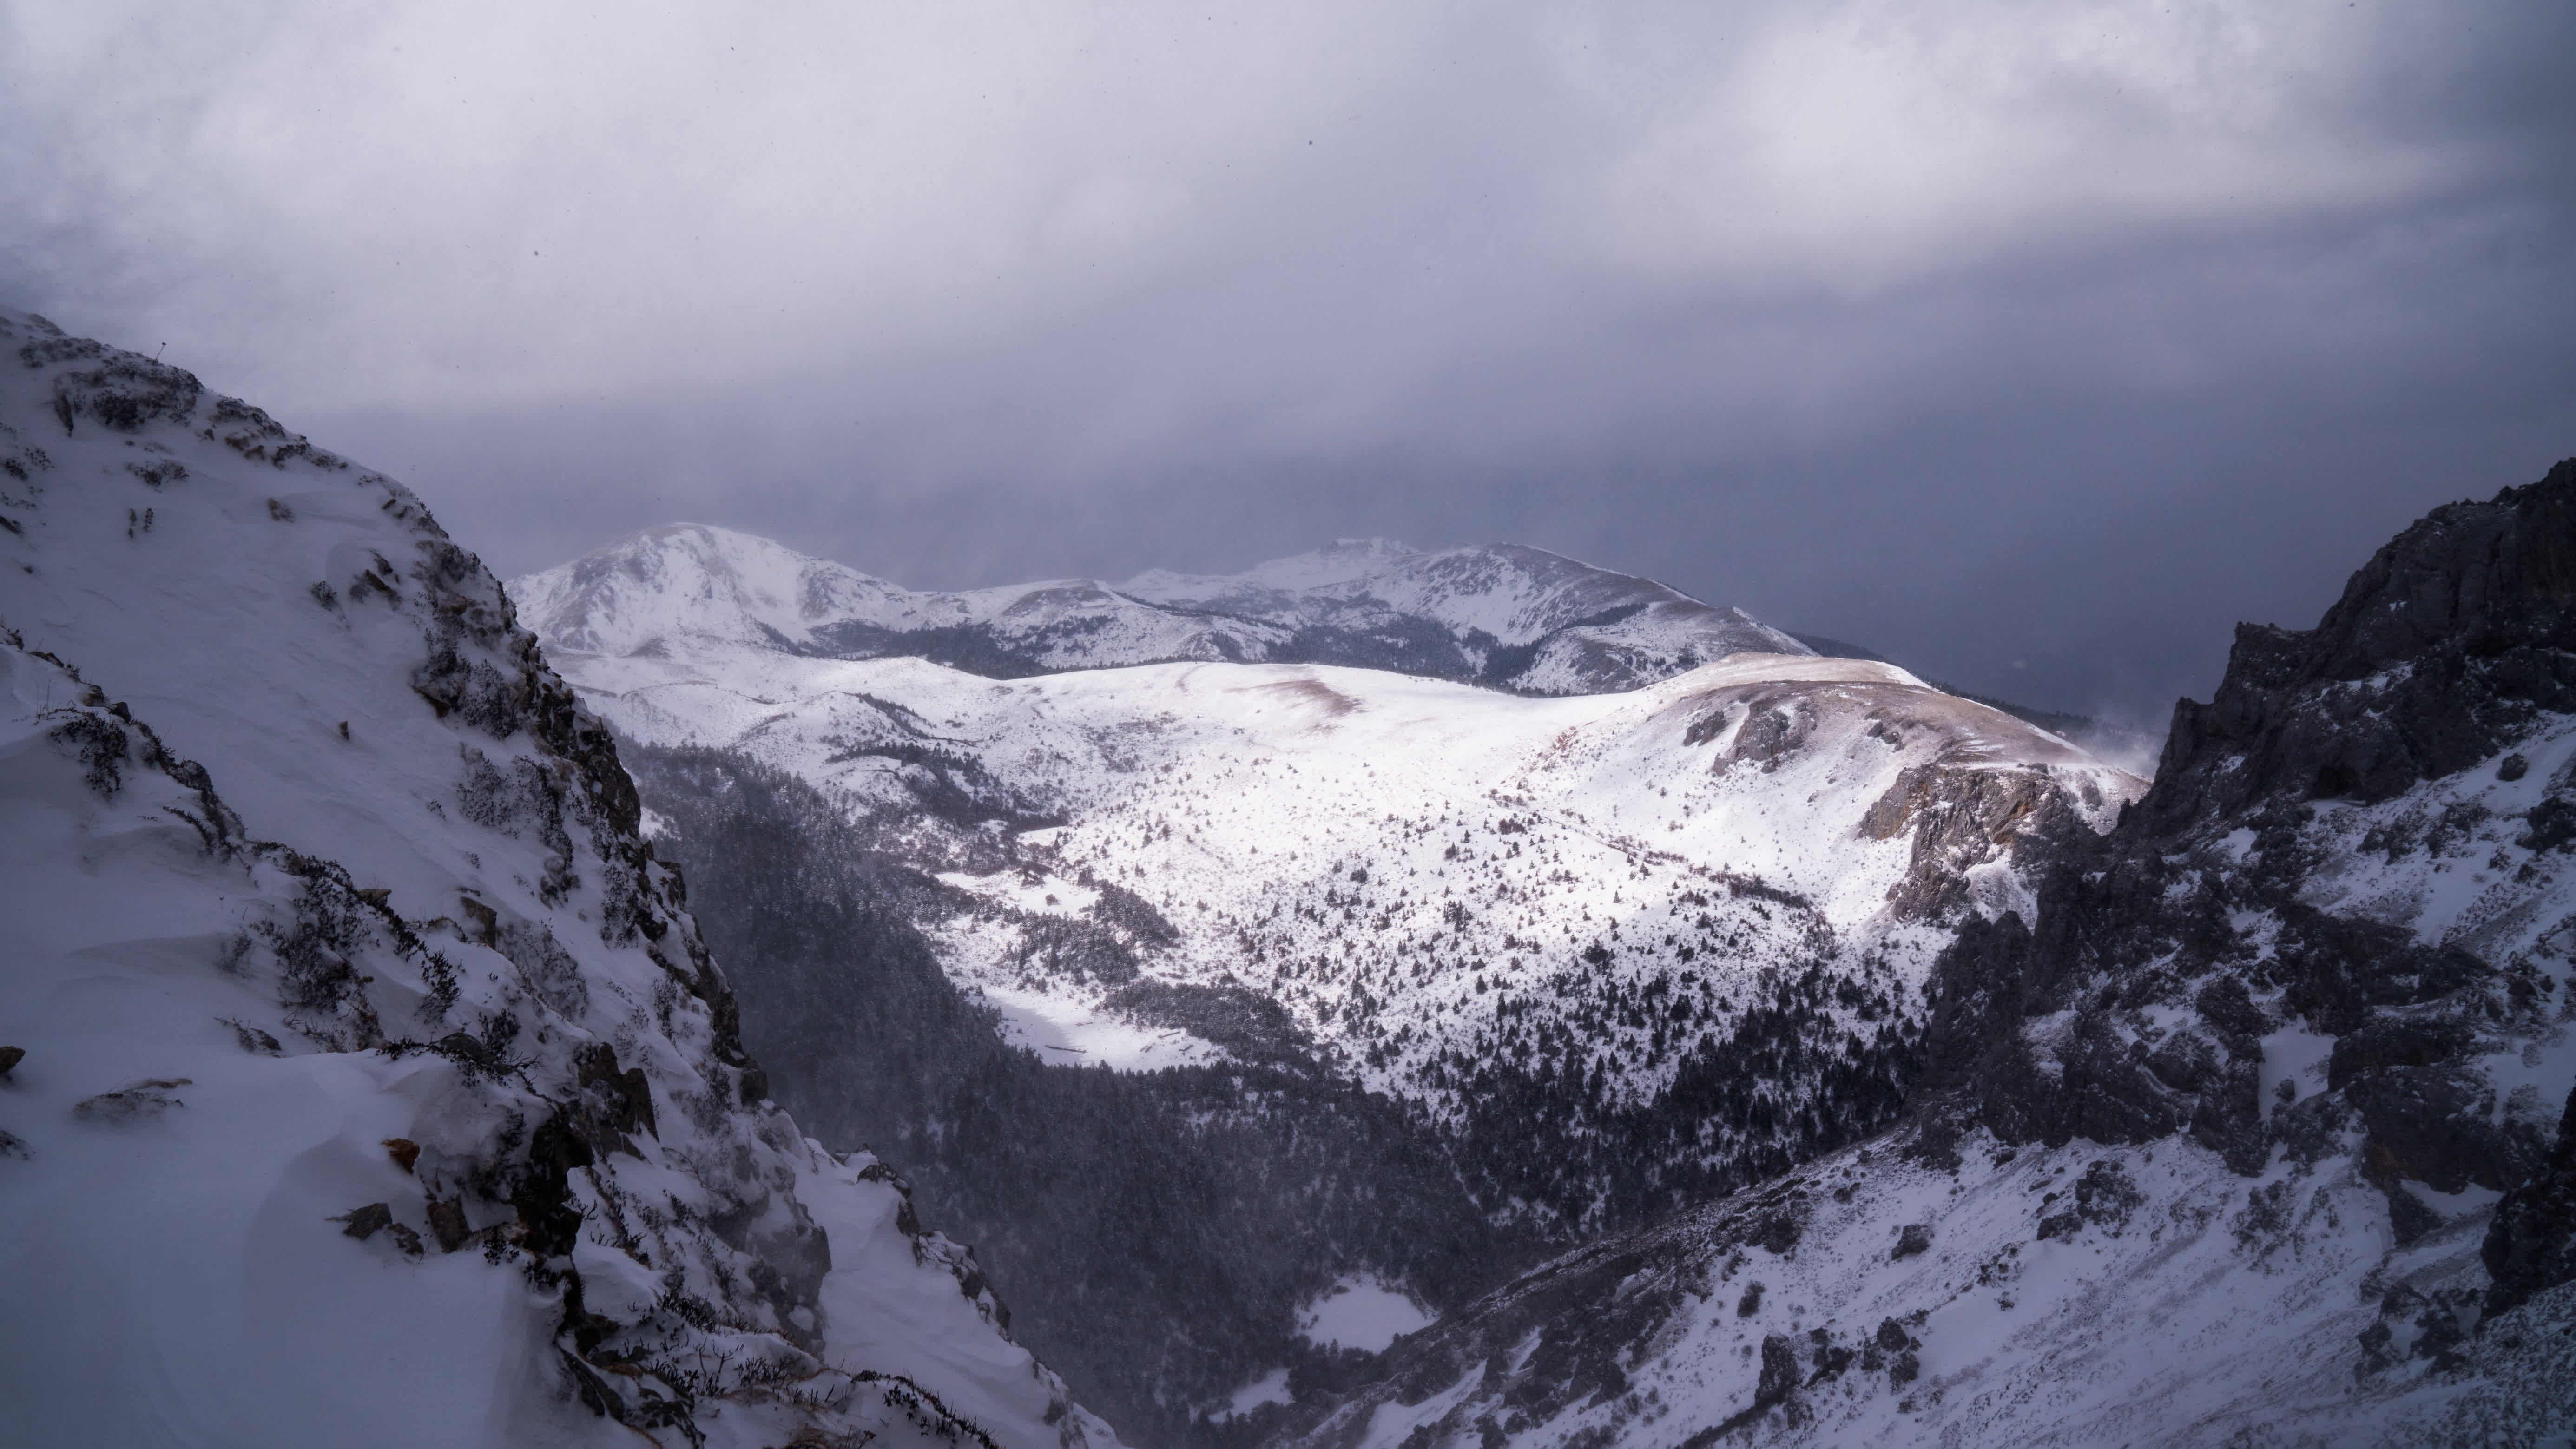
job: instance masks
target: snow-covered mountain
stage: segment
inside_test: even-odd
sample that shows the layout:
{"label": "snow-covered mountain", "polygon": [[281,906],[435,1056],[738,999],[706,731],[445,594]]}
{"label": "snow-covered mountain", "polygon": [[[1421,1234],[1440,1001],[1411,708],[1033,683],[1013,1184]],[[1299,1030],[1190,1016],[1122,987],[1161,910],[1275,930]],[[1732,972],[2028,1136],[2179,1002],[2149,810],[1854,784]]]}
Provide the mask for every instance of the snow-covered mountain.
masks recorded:
{"label": "snow-covered mountain", "polygon": [[1602,1241],[1548,1265],[1398,1347],[1373,1385],[1300,1406],[1282,1449],[1883,1444],[2557,1446],[2576,1433],[2576,684],[2576,460],[2538,484],[2438,510],[2379,552],[2314,631],[2243,627],[2214,702],[2181,704],[2155,787],[2106,839],[2069,838],[2031,913],[1968,921],[1937,967],[1925,1074],[1905,1127],[1648,1231]]}
{"label": "snow-covered mountain", "polygon": [[609,734],[546,667],[491,576],[400,485],[331,455],[178,369],[0,313],[0,815],[0,1439],[23,1444],[972,1444],[1049,1449],[1116,1443],[999,1324],[999,1306],[967,1251],[916,1224],[903,1182],[873,1158],[826,1153],[777,1108],[736,1038],[734,998],[683,908],[679,881],[638,835],[638,802]]}
{"label": "snow-covered mountain", "polygon": [[[726,866],[808,993],[763,1007],[844,1037],[938,1020],[876,1054],[918,1099],[923,1134],[994,1147],[1021,1245],[1089,1244],[1105,1257],[1055,1311],[1180,1442],[1302,1449],[1712,1449],[1719,1444],[2562,1445],[2576,1417],[2576,461],[2533,486],[2438,511],[2380,551],[2315,630],[2243,629],[2216,698],[2181,706],[2152,790],[2048,733],[1881,663],[1802,654],[1741,617],[1533,552],[1348,546],[1234,576],[920,596],[716,530],[664,530],[520,585],[540,634],[410,495],[173,369],[1,313],[0,682],[0,1438],[41,1443],[1115,1444],[1023,1347],[971,1252],[923,1228],[889,1162],[826,1150],[778,1108],[667,857],[713,832],[770,849]],[[1126,1069],[1055,1074],[999,1047],[955,981],[1041,1058]],[[1593,1240],[1477,1300],[1531,1242]],[[645,759],[667,814],[640,799],[610,728]],[[1069,1159],[1029,1135],[1060,1128],[1118,1161]],[[862,987],[823,979],[858,948],[881,953]],[[1368,1330],[1375,1358],[1315,1341]]]}
{"label": "snow-covered mountain", "polygon": [[551,646],[621,656],[667,649],[691,656],[717,645],[756,645],[841,660],[913,655],[994,678],[1173,661],[1318,663],[1388,669],[1553,696],[1630,689],[1741,651],[1811,654],[1807,646],[1732,609],[1708,606],[1662,585],[1515,545],[1423,552],[1381,540],[1346,541],[1316,553],[1273,561],[1236,576],[1194,577],[1156,571],[1117,585],[1071,580],[952,593],[910,591],[756,536],[682,523],[646,531],[575,562],[513,582],[513,596]]}
{"label": "snow-covered mountain", "polygon": [[[1960,920],[2029,903],[2018,861],[2028,842],[2102,829],[2144,785],[2011,716],[1937,692],[1892,665],[1744,651],[1624,693],[1535,698],[1385,671],[1317,665],[1165,664],[994,680],[917,658],[822,658],[765,601],[834,594],[844,576],[731,534],[662,531],[519,584],[554,663],[622,734],[647,744],[737,750],[832,790],[950,890],[923,915],[953,976],[1001,1008],[1017,1037],[1053,1059],[1146,1068],[1231,1054],[1312,1056],[1424,1108],[1450,1131],[1526,1138],[1531,1092],[1557,1105],[1539,1116],[1588,1143],[1492,1186],[1521,1210],[1584,1217],[1604,1207],[1607,1176],[1639,1171],[1626,1211],[1789,1161],[1894,1103],[1924,1019],[1923,982]],[[1254,576],[1284,598],[1386,573],[1386,553],[1287,561]],[[1684,1137],[1641,1152],[1608,1119],[1670,1107],[1677,1093],[1720,1093],[1740,1110],[1689,1114]],[[807,593],[751,588],[702,564],[759,559]],[[1243,597],[1253,585],[1148,577],[1148,592],[1179,598]]]}

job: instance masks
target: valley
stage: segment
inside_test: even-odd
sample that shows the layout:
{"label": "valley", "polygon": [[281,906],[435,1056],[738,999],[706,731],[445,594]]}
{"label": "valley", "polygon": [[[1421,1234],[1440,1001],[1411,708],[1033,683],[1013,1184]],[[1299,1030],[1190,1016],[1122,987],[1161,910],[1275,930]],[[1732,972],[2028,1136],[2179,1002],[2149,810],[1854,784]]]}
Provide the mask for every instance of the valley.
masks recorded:
{"label": "valley", "polygon": [[[1932,963],[1962,922],[2030,905],[2036,860],[2108,825],[2145,784],[2028,723],[1873,661],[1742,650],[1617,693],[1548,697],[1338,664],[1141,663],[992,678],[918,656],[828,657],[833,617],[893,588],[743,534],[664,528],[512,588],[557,665],[632,744],[662,852],[687,863],[698,909],[721,941],[750,909],[765,923],[726,952],[749,982],[746,1030],[799,1111],[915,1163],[923,1190],[1034,1303],[1022,1321],[1053,1356],[1110,1383],[1123,1423],[1142,1424],[1182,1383],[1201,1413],[1299,1353],[1288,1327],[1300,1298],[1361,1273],[1446,1309],[1547,1247],[1650,1221],[1876,1131],[1894,1120],[1921,1062]],[[1178,1381],[1135,1373],[1173,1350],[1129,1344],[1102,1361],[1053,1304],[1128,1302],[1111,1261],[1088,1244],[1022,1230],[1057,1207],[1005,1204],[955,1142],[998,1071],[1031,1133],[1088,1137],[1097,1108],[1035,1106],[1114,1090],[987,1063],[935,1090],[898,1082],[808,1027],[817,1014],[859,1013],[854,982],[897,936],[1040,1067],[1107,1067],[1139,1079],[1114,1091],[1155,1142],[1188,1142],[1215,1102],[1245,1162],[1210,1170],[1220,1223],[1262,1218],[1229,1174],[1292,1175],[1321,1151],[1385,1219],[1365,1231],[1322,1204],[1312,1227],[1205,1249],[1145,1248],[1177,1272],[1263,1280],[1259,1313],[1172,1312],[1144,1340],[1197,1345]],[[787,922],[792,913],[736,867],[749,791],[830,848],[874,924],[839,969]],[[1346,547],[1254,571],[1267,580],[1328,577],[1342,608],[1388,614]],[[1155,1186],[1087,1174],[1075,1192],[1103,1219],[1124,1220]],[[1361,1142],[1394,1141],[1429,1173],[1335,1146],[1363,1101]],[[1264,1419],[1218,1413],[1188,1432],[1235,1436]],[[1195,592],[1242,598],[1246,584],[1202,580]],[[1232,1362],[1201,1351],[1227,1338],[1245,1346]]]}
{"label": "valley", "polygon": [[[1855,1079],[1827,1090],[1816,1066],[1773,1073],[1734,1121],[1705,1121],[1624,1189],[1600,1179],[1521,1184],[1488,1208],[1577,1232],[1674,1205],[1663,1168],[1685,1192],[1813,1147],[1861,1096],[1900,1096],[1932,959],[1960,919],[2027,904],[2031,884],[2015,865],[2035,843],[2103,829],[2144,784],[2029,725],[1875,662],[1741,652],[1624,693],[1533,699],[1446,681],[1325,665],[1163,664],[991,680],[916,658],[821,659],[727,627],[768,607],[775,579],[808,601],[859,591],[820,563],[742,536],[678,529],[625,546],[688,556],[634,564],[617,552],[517,586],[552,658],[623,735],[647,746],[732,750],[835,795],[887,853],[941,884],[914,912],[952,980],[999,1010],[1006,1034],[1052,1061],[1131,1068],[1287,1054],[1413,1105],[1434,1130],[1471,1136],[1509,1083],[1579,1099],[1580,1107],[1511,1132],[1601,1137],[1613,1117],[1667,1099],[1683,1075],[1741,1077],[1723,1060],[1795,980],[1824,1003],[1793,1035]],[[619,655],[585,651],[605,618],[658,628]],[[694,579],[687,600],[610,586],[619,580]]]}
{"label": "valley", "polygon": [[2367,561],[2313,629],[2242,625],[2219,689],[2181,704],[2151,781],[2026,718],[1662,587],[1531,549],[1347,542],[1236,574],[918,594],[749,535],[675,524],[505,586],[406,489],[171,366],[5,312],[0,334],[0,922],[0,1296],[14,1314],[0,1394],[36,1442],[626,1443],[1054,1449],[1715,1449],[1719,1444],[2556,1445],[2576,1416],[2576,468],[2425,516]]}

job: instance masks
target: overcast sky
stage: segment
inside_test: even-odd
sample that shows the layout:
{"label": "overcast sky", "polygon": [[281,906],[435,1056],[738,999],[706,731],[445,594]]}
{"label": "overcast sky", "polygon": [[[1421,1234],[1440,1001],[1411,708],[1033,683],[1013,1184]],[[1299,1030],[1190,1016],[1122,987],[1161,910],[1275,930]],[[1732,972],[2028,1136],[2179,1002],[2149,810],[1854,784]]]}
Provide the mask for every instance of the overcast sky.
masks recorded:
{"label": "overcast sky", "polygon": [[2576,448],[2576,14],[2564,0],[2237,3],[1233,4],[323,4],[0,0],[0,300],[178,364],[416,486],[457,536],[507,574],[561,560],[638,527],[683,518],[747,527],[916,587],[1237,566],[1345,536],[1524,541],[1660,579],[1786,627],[1861,640],[1941,678],[2041,704],[2147,717],[2214,685],[2234,619],[2310,624],[2372,547],[2433,503],[2529,481]]}

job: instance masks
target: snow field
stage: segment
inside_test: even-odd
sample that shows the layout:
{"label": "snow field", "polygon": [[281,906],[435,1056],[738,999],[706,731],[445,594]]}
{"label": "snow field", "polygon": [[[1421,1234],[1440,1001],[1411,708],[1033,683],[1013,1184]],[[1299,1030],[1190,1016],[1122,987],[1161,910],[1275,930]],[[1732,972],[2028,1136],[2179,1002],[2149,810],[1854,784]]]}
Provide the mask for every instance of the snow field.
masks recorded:
{"label": "snow field", "polygon": [[[1526,1062],[1567,1033],[1567,1013],[1609,991],[1657,1004],[1591,1041],[1623,1095],[1651,1095],[1704,1023],[1747,1005],[1762,976],[1828,957],[1867,986],[1850,1026],[1866,1033],[1910,1010],[1944,932],[1890,911],[1889,890],[1913,865],[1908,833],[1869,838],[1862,820],[1910,767],[2051,771],[2098,825],[2140,786],[2039,730],[1934,691],[1889,665],[1785,656],[1738,656],[1631,694],[1536,700],[1371,671],[1302,666],[1158,665],[993,682],[912,658],[845,662],[730,647],[611,658],[557,648],[552,656],[618,728],[649,743],[730,745],[841,793],[860,811],[908,812],[925,772],[891,745],[972,762],[996,807],[1048,825],[1016,839],[1017,867],[941,877],[998,907],[1032,915],[1081,913],[1096,880],[1134,891],[1158,910],[1177,938],[1142,955],[1150,978],[1264,991],[1370,1084],[1439,1100],[1434,1063],[1501,1054]],[[1012,920],[963,917],[936,933],[952,974],[1005,1008],[1025,1041],[1068,1047],[1117,983],[1052,975],[1028,962]],[[1721,765],[1756,704],[1808,715],[1803,747],[1772,764]],[[2027,902],[2016,876],[1999,868],[1981,886],[1991,910]],[[1147,1067],[1173,1058],[1103,1038],[1084,1053]]]}

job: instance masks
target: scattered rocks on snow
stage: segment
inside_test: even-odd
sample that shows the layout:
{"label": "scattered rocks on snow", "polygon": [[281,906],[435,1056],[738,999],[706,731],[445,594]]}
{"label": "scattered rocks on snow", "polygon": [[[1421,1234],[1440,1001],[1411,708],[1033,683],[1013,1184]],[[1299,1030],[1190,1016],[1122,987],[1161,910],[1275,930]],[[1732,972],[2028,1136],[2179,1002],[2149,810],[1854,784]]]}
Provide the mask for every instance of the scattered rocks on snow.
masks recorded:
{"label": "scattered rocks on snow", "polygon": [[2076,1212],[2087,1222],[2100,1225],[2116,1236],[2145,1198],[2118,1160],[2105,1158],[2091,1163],[2075,1187]]}
{"label": "scattered rocks on snow", "polygon": [[344,1223],[343,1233],[347,1236],[365,1242],[381,1230],[403,1255],[416,1258],[423,1256],[422,1240],[415,1229],[393,1220],[389,1204],[379,1202],[363,1206],[336,1220]]}
{"label": "scattered rocks on snow", "polygon": [[184,1105],[183,1101],[172,1095],[178,1088],[191,1085],[191,1078],[145,1080],[83,1100],[72,1108],[73,1116],[85,1121],[118,1124],[156,1115],[171,1107]]}

